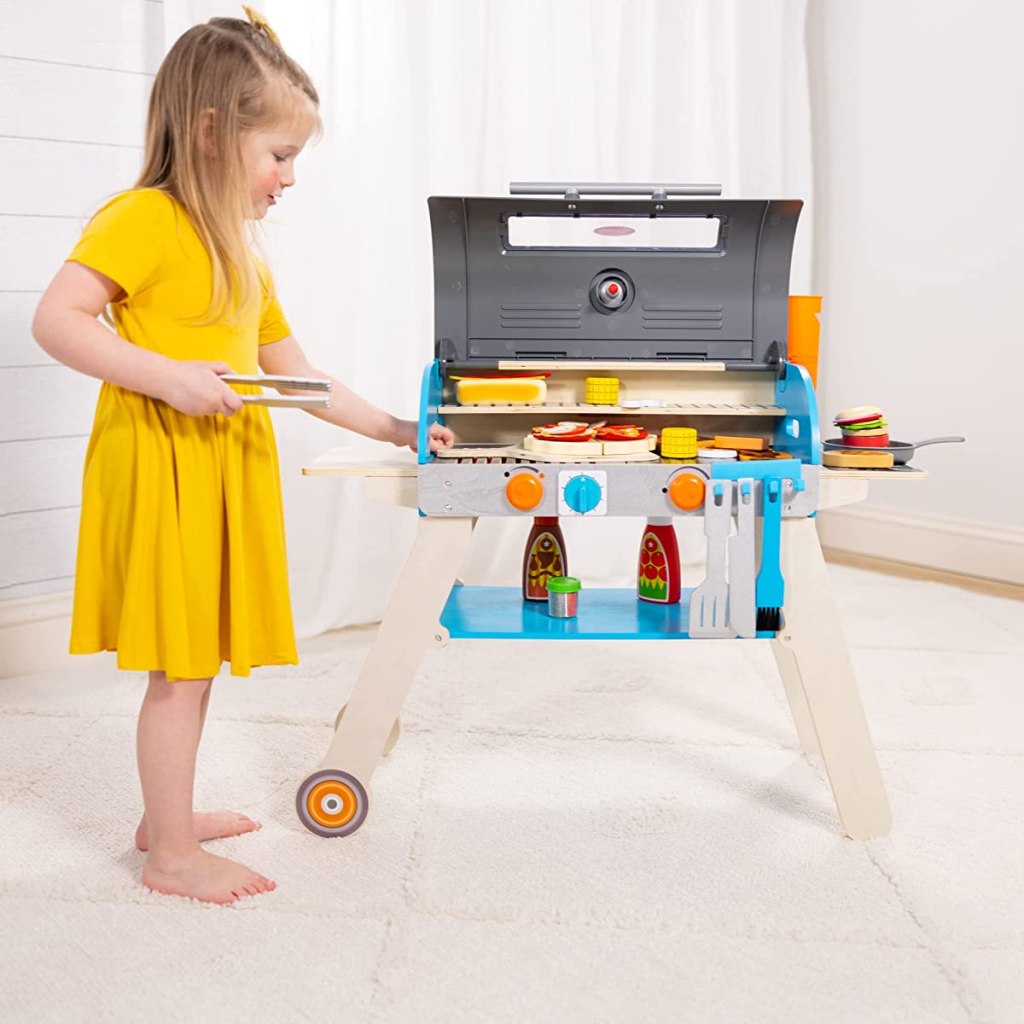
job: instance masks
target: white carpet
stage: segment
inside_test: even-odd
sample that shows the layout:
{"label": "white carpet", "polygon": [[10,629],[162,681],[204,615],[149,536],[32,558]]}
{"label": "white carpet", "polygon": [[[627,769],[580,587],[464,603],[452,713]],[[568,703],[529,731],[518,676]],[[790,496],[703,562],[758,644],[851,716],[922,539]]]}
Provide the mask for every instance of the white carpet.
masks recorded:
{"label": "white carpet", "polygon": [[210,845],[276,879],[277,892],[222,909],[146,892],[138,881],[142,858],[130,844],[139,805],[133,758],[134,718],[143,687],[140,675],[118,674],[105,659],[82,659],[80,670],[0,681],[0,1021],[7,1022],[461,1022],[786,1022],[1021,1022],[1024,1008],[1024,605],[949,587],[831,568],[894,814],[892,837],[861,846],[842,837],[821,764],[801,755],[766,643],[455,643],[426,657],[403,718],[404,738],[374,777],[372,816],[351,840],[319,840],[300,827],[294,812],[295,787],[319,762],[373,632],[349,631],[307,644],[301,667],[218,681],[200,759],[200,804],[241,809],[266,823],[261,832]]}

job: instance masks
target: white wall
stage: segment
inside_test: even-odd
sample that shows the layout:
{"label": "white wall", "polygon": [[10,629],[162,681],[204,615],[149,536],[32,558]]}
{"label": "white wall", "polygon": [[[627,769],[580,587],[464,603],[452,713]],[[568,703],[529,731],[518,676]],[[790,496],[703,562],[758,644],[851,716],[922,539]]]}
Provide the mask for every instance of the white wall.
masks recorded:
{"label": "white wall", "polygon": [[[0,197],[0,453],[0,676],[15,668],[34,644],[66,644],[67,622],[52,618],[65,612],[73,578],[82,464],[98,384],[52,361],[31,339],[30,322],[37,300],[102,197],[131,185],[138,170],[147,91],[163,51],[162,4],[154,0],[34,0],[0,0],[0,97],[0,166],[5,170]],[[38,632],[49,621],[60,622],[56,630]],[[22,640],[11,644],[14,629]]]}
{"label": "white wall", "polygon": [[970,6],[956,0],[810,0],[807,30],[813,109],[816,210],[816,289],[825,294],[819,399],[825,424],[844,405],[879,403],[888,415],[892,438],[913,442],[942,435],[964,435],[967,444],[922,448],[913,462],[930,473],[927,481],[873,485],[871,503],[822,515],[823,534],[834,546],[1024,583],[1024,449],[1019,438],[1021,396],[1024,391],[1024,330],[1020,300],[1024,278],[1024,62],[1019,51],[1024,32],[1024,6],[1010,0],[987,0]]}
{"label": "white wall", "polygon": [[82,462],[98,384],[52,361],[31,339],[30,322],[38,298],[81,231],[82,225],[103,196],[131,185],[138,170],[146,96],[162,51],[162,5],[152,0],[91,0],[83,5],[64,0],[31,3],[0,0],[3,40],[0,67],[0,163],[4,170],[4,186],[0,193],[0,390],[4,396],[0,411],[0,601],[69,591],[72,584]]}

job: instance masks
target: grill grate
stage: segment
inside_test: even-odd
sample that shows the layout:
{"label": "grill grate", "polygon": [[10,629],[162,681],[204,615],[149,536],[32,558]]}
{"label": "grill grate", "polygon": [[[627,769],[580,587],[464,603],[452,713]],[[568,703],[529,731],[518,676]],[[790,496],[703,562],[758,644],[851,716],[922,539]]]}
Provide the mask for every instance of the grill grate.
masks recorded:
{"label": "grill grate", "polygon": [[484,411],[491,413],[580,413],[597,414],[602,413],[637,416],[680,414],[718,416],[785,416],[785,409],[778,406],[746,403],[667,403],[661,406],[635,408],[554,401],[539,405],[496,403],[484,403],[469,405],[443,404],[439,411],[445,414],[475,414]]}
{"label": "grill grate", "polygon": [[[561,464],[570,465],[578,465],[582,464],[600,466],[628,464],[624,460],[605,457],[599,459],[562,457],[555,461],[540,460],[525,455],[521,456],[476,456],[456,457],[448,456],[443,459],[445,464],[457,464],[461,465],[482,464],[508,465],[525,464],[556,466]],[[647,465],[655,464],[655,459],[641,463]]]}

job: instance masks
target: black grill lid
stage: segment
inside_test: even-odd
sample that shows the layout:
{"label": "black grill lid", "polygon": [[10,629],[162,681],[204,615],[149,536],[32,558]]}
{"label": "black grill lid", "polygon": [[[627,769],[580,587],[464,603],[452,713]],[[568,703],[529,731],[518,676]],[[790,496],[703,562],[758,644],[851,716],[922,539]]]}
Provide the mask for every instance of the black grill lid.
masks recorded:
{"label": "black grill lid", "polygon": [[[798,200],[752,200],[675,198],[663,191],[650,198],[587,198],[574,190],[561,199],[514,195],[506,198],[431,197],[428,201],[432,229],[435,290],[435,356],[452,364],[491,366],[504,359],[721,361],[733,367],[774,369],[786,351],[789,280],[793,240],[802,202]],[[699,247],[686,242],[695,228],[702,237]]]}

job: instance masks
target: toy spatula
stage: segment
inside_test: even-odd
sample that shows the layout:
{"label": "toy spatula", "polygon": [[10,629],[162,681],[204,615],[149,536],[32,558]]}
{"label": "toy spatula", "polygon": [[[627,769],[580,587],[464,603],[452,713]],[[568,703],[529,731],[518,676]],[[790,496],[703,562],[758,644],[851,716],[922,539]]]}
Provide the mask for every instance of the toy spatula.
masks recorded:
{"label": "toy spatula", "polygon": [[728,587],[726,577],[727,542],[731,528],[733,482],[729,480],[714,480],[707,485],[704,512],[704,531],[707,538],[707,567],[705,580],[691,593],[689,615],[689,636],[693,638],[711,638],[734,637],[736,632],[728,624]]}

